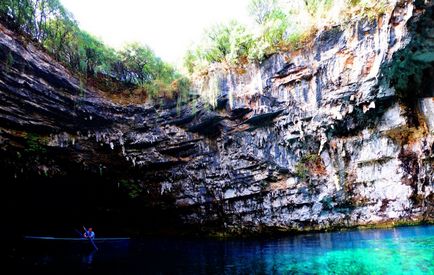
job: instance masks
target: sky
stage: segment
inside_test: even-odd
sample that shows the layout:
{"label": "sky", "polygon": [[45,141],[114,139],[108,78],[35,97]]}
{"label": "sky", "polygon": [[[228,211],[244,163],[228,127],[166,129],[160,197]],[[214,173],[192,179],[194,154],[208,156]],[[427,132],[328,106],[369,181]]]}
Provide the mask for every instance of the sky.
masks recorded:
{"label": "sky", "polygon": [[109,45],[117,49],[128,42],[136,41],[150,46],[156,54],[166,61],[175,65],[180,63],[185,52],[195,41],[199,41],[204,29],[216,23],[225,22],[235,19],[249,25],[250,21],[248,16],[247,7],[249,0],[61,0],[64,6],[73,13],[81,28],[100,38]]}

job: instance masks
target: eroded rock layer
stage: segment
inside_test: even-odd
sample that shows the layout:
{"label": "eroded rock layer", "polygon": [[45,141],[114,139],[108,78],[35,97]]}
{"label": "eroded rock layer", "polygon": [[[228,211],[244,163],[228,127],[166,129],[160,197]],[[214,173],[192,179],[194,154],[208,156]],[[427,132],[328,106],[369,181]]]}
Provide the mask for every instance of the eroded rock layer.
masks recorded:
{"label": "eroded rock layer", "polygon": [[61,66],[31,44],[24,43],[4,27],[0,27],[0,100],[0,145],[1,165],[10,181],[27,176],[56,177],[79,173],[99,174],[105,180],[126,186],[133,196],[142,197],[147,206],[173,209],[184,223],[236,232],[280,228],[286,230],[324,229],[383,223],[432,221],[434,217],[434,81],[434,13],[431,1],[400,1],[394,10],[375,20],[362,20],[345,27],[337,27],[321,32],[310,46],[298,51],[274,55],[259,65],[250,65],[242,70],[215,68],[196,82],[198,89],[217,101],[214,107],[192,103],[180,107],[172,100],[137,106],[122,106],[112,103],[74,78]]}

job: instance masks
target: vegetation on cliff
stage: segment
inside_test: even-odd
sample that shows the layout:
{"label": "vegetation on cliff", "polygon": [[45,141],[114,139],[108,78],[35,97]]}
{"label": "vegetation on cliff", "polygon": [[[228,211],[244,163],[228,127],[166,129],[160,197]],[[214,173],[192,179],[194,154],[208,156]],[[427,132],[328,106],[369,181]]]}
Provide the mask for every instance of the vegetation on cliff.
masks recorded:
{"label": "vegetation on cliff", "polygon": [[218,24],[205,31],[202,41],[187,53],[184,60],[185,66],[190,73],[205,71],[213,63],[224,63],[230,66],[239,66],[247,63],[260,62],[269,56],[277,52],[298,49],[307,44],[318,31],[330,25],[340,25],[349,20],[367,17],[371,19],[384,12],[392,1],[388,0],[298,0],[294,1],[282,0],[250,0],[249,12],[255,22],[254,26],[250,28],[236,21],[232,21],[226,24]]}
{"label": "vegetation on cliff", "polygon": [[[183,99],[190,89],[189,80],[181,74],[173,67],[159,58],[148,46],[137,43],[129,43],[120,50],[114,50],[92,35],[80,29],[72,14],[64,8],[59,0],[5,0],[0,2],[0,20],[11,28],[24,34],[40,45],[52,56],[67,67],[86,84],[108,92],[116,99],[127,98],[126,103],[141,101],[161,96],[183,95],[178,99]],[[184,65],[190,74],[206,72],[211,64],[218,63],[236,67],[251,63],[258,62],[277,52],[297,49],[307,44],[318,31],[326,26],[340,24],[354,17],[368,17],[372,18],[385,11],[391,0],[299,0],[295,1],[281,0],[251,0],[248,7],[250,15],[255,23],[252,27],[244,25],[234,20],[228,23],[216,25],[206,30],[202,41],[186,53]]]}
{"label": "vegetation on cliff", "polygon": [[105,91],[118,92],[126,90],[144,95],[145,99],[163,93],[183,92],[187,81],[170,65],[161,60],[148,46],[137,43],[129,43],[122,49],[117,51],[107,46],[99,39],[80,29],[72,14],[63,7],[59,0],[2,0],[0,4],[0,20],[14,30],[23,34],[39,44],[52,56],[67,67],[83,80]]}

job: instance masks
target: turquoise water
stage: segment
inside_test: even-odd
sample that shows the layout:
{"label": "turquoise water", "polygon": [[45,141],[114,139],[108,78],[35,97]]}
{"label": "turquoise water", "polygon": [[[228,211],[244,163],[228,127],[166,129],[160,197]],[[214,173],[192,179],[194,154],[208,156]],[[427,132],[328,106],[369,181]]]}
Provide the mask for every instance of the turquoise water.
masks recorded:
{"label": "turquoise water", "polygon": [[298,273],[311,272],[317,274],[434,274],[434,236],[406,237],[394,236],[393,238],[353,241],[353,247],[335,250],[331,249],[326,249],[319,253],[312,253],[317,255],[304,255],[297,257],[292,253],[277,255],[271,259],[272,265],[277,265],[277,271],[284,273]]}
{"label": "turquoise water", "polygon": [[374,230],[308,234],[269,239],[220,241],[210,240],[163,238],[157,238],[133,241],[119,245],[100,247],[99,252],[69,247],[51,247],[47,249],[32,247],[26,243],[16,251],[12,259],[17,274],[185,274],[434,274],[434,226],[420,226],[381,230]]}

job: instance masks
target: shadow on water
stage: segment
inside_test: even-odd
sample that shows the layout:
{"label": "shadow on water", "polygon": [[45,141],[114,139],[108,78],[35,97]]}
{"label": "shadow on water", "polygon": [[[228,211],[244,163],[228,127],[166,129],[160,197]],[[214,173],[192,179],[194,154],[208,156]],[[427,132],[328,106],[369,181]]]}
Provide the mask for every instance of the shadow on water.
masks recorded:
{"label": "shadow on water", "polygon": [[308,234],[272,239],[242,240],[230,240],[226,241],[170,238],[150,238],[139,240],[132,240],[127,243],[113,243],[99,244],[99,251],[94,251],[88,244],[84,245],[57,244],[53,245],[34,244],[22,241],[20,247],[10,259],[17,274],[434,274],[434,226],[420,226],[381,230],[352,231],[342,232]]}
{"label": "shadow on water", "polygon": [[125,268],[130,251],[129,250],[129,241],[118,241],[98,243],[98,250],[94,249],[87,241],[79,242],[31,240],[21,240],[8,255],[8,261],[12,268],[13,272],[7,274],[82,274],[86,273],[107,274],[125,274],[121,271],[126,270]]}

